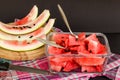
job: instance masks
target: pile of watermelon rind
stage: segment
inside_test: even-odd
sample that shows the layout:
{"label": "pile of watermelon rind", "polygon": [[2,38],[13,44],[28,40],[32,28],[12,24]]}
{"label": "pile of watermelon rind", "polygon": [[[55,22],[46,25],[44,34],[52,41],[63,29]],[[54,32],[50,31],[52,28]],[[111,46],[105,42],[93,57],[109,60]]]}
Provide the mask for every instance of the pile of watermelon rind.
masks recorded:
{"label": "pile of watermelon rind", "polygon": [[54,24],[55,22],[55,18],[49,18],[50,16],[50,11],[47,9],[43,10],[38,16],[38,7],[35,5],[34,5],[28,14],[24,17],[20,19],[16,19],[13,23],[12,21],[9,23],[5,23],[1,21],[0,22],[0,52],[0,58],[3,58],[11,60],[31,60],[39,58],[44,55],[45,52],[44,47],[44,43],[41,42],[36,39],[39,38],[46,39],[46,35],[50,33],[48,32],[51,32]]}
{"label": "pile of watermelon rind", "polygon": [[51,46],[47,45],[46,49],[47,49],[46,55],[48,56],[49,66],[51,72],[90,72],[88,73],[95,72],[102,72],[104,71],[104,67],[106,64],[108,57],[109,54],[111,54],[110,51],[108,41],[105,35],[101,33],[84,33],[86,32],[77,33],[79,38],[76,41],[76,38],[68,33],[60,32],[61,33],[56,33],[54,32],[48,36],[48,40],[54,41],[55,42],[61,46],[65,47],[63,48],[65,49],[59,48],[58,48]]}

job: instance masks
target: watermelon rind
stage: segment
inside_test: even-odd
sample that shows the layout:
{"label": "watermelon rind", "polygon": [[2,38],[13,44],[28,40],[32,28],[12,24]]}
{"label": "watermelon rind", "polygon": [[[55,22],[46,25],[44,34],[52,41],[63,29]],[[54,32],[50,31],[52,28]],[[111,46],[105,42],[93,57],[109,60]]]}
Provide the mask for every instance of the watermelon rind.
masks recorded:
{"label": "watermelon rind", "polygon": [[[50,16],[50,14],[49,10],[45,9],[36,19],[26,24],[14,26],[12,25],[6,24],[2,22],[0,22],[0,30],[7,33],[16,35],[20,34],[24,34],[29,33],[39,28],[47,21]],[[18,28],[22,27],[25,26],[29,27],[31,28],[21,29],[13,29],[13,27],[20,27]]]}
{"label": "watermelon rind", "polygon": [[[49,19],[47,23],[45,24],[46,25],[40,28],[39,29],[43,28],[44,29],[40,32],[38,33],[40,34],[34,35],[34,34],[36,31],[40,31],[38,29],[30,33],[26,34],[18,35],[13,35],[6,33],[2,31],[0,31],[0,39],[5,40],[19,40],[17,41],[30,40],[28,39],[32,40],[36,38],[37,37],[41,36],[43,34],[48,34],[53,27],[54,23],[55,23],[55,19]],[[33,37],[31,39],[29,38],[32,34]],[[19,36],[22,38],[17,37]]]}
{"label": "watermelon rind", "polygon": [[34,5],[27,15],[24,17],[20,19],[19,18],[17,22],[15,19],[15,22],[11,22],[8,24],[15,25],[19,25],[15,23],[22,20],[25,18],[27,18],[27,21],[24,23],[27,23],[36,19],[38,15],[38,7],[35,5]]}
{"label": "watermelon rind", "polygon": [[[19,45],[19,44],[18,45],[15,45],[14,44],[12,45],[12,44],[7,44],[7,41],[6,40],[2,40],[1,38],[0,43],[1,46],[0,46],[1,48],[8,49],[8,50],[12,50],[12,51],[29,51],[29,50],[34,50],[34,49],[38,48],[44,45],[45,44],[39,41],[37,41],[36,43],[32,43],[27,45]],[[30,39],[30,40],[34,40],[39,37],[43,39],[46,39],[46,36],[45,37],[41,37],[41,36],[43,36],[43,34],[47,34],[52,29],[53,26],[55,21],[55,19],[49,19],[48,23],[44,26],[43,31],[41,33],[37,35],[33,39]],[[29,41],[29,39],[24,39],[29,36],[27,34],[21,37],[24,37],[23,40],[28,40]],[[12,39],[14,39],[14,38],[11,38],[11,41],[15,41],[15,40],[12,40]],[[20,40],[17,40],[19,42]],[[9,41],[9,40],[8,40]],[[22,40],[21,41],[22,41]],[[21,43],[21,42],[20,43]]]}
{"label": "watermelon rind", "polygon": [[[22,45],[20,41],[19,44],[15,45],[14,43],[13,45],[6,42],[9,42],[5,40],[0,40],[0,48],[9,49],[7,50],[16,51],[27,51],[36,49],[44,45],[45,44],[39,41],[36,41],[35,43],[25,44],[27,45]],[[46,36],[42,37],[39,38],[46,39]]]}

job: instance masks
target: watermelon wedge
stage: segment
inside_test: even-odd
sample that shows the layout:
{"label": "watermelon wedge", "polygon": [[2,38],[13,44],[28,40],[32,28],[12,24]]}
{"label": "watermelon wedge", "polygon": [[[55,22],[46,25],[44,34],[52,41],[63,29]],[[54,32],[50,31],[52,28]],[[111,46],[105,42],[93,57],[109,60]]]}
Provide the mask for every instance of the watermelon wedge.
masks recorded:
{"label": "watermelon wedge", "polygon": [[20,19],[14,20],[16,21],[8,24],[13,25],[15,26],[16,25],[22,25],[30,22],[31,21],[32,21],[37,18],[38,14],[38,7],[35,5],[34,5],[28,14],[24,17]]}
{"label": "watermelon wedge", "polygon": [[29,22],[32,21],[37,18],[38,12],[38,8],[35,4],[32,9],[30,11],[25,17],[14,22],[16,26],[17,25],[21,25]]}
{"label": "watermelon wedge", "polygon": [[50,14],[49,10],[44,10],[36,19],[28,23],[22,25],[18,25],[14,26],[9,24],[6,24],[2,22],[0,22],[0,30],[2,30],[2,31],[7,33],[16,35],[20,34],[24,34],[29,33],[41,27],[42,27],[42,26],[48,19],[50,15]]}
{"label": "watermelon wedge", "polygon": [[[14,40],[21,41],[28,40],[32,40],[44,34],[48,34],[46,33],[50,32],[51,28],[52,29],[55,22],[55,19],[49,19],[49,21],[45,24],[46,25],[32,32],[27,34],[17,35],[13,35],[6,33],[2,31],[0,31],[0,39],[5,40]],[[31,36],[32,36],[32,37],[31,38]]]}
{"label": "watermelon wedge", "polygon": [[[3,32],[4,33],[0,35],[4,37],[4,38],[8,38],[6,40],[2,39],[0,40],[0,44],[1,46],[0,47],[3,48],[10,50],[17,51],[26,51],[35,49],[40,47],[44,45],[44,44],[37,40],[35,39],[38,38],[46,39],[46,35],[42,35],[45,34],[47,34],[52,28],[54,24],[55,20],[56,19],[50,19],[46,25],[45,26],[45,27],[40,28],[37,30],[31,33],[23,35],[19,35],[19,36],[7,34]],[[8,39],[10,40],[7,40]]]}
{"label": "watermelon wedge", "polygon": [[[45,44],[41,42],[35,39],[36,40],[33,40],[29,42],[25,40],[23,41],[16,41],[18,40],[14,41],[2,40],[0,40],[0,47],[6,49],[14,51],[24,51],[33,50],[42,46],[43,45]],[[46,39],[46,36],[40,36],[40,38],[45,39]]]}

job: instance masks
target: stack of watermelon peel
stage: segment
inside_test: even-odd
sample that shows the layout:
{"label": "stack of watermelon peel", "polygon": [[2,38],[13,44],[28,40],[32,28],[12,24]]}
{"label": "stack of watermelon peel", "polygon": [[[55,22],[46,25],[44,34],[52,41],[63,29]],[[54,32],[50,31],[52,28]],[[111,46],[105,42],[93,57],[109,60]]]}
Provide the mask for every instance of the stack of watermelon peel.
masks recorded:
{"label": "stack of watermelon peel", "polygon": [[104,71],[106,63],[108,58],[111,53],[109,46],[108,41],[105,35],[101,33],[88,33],[82,32],[76,33],[79,37],[77,41],[76,38],[70,34],[65,32],[54,32],[50,34],[49,34],[47,38],[48,40],[53,41],[57,44],[58,44],[64,47],[64,49],[60,48],[58,48],[48,45],[46,47],[46,54],[48,58],[49,64],[49,70],[54,73],[61,72],[73,72],[90,73],[100,73]]}

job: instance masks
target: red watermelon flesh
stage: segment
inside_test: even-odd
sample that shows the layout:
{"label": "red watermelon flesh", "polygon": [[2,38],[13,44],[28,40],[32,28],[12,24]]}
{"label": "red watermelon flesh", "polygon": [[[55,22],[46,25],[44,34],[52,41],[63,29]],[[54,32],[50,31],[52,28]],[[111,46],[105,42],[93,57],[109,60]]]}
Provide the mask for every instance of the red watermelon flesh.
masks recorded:
{"label": "red watermelon flesh", "polygon": [[78,52],[78,54],[85,53],[83,54],[87,54],[91,53],[87,50],[86,46],[82,45],[80,46],[79,46],[77,50]]}
{"label": "red watermelon flesh", "polygon": [[99,66],[81,66],[81,72],[102,72],[103,70],[102,65],[97,65]]}
{"label": "red watermelon flesh", "polygon": [[68,61],[66,64],[66,66],[64,67],[63,71],[68,72],[78,68],[79,67],[76,63],[72,61]]}
{"label": "red watermelon flesh", "polygon": [[64,50],[60,48],[52,47],[54,46],[49,46],[48,50],[49,54],[60,54],[64,53]]}
{"label": "red watermelon flesh", "polygon": [[86,37],[85,32],[80,33],[78,34],[79,40],[84,40]]}
{"label": "red watermelon flesh", "polygon": [[77,39],[73,36],[71,35],[69,35],[69,46],[75,46],[80,45],[80,44],[79,40],[75,40]]}
{"label": "red watermelon flesh", "polygon": [[102,72],[103,70],[103,65],[98,65],[97,67],[96,65],[97,72]]}
{"label": "red watermelon flesh", "polygon": [[[70,57],[53,57],[53,55],[50,59],[49,57],[50,61],[50,68],[55,71],[59,72],[62,68],[65,68],[65,71],[68,67],[68,63],[74,61],[72,59],[74,58]],[[72,66],[71,68],[73,69]]]}
{"label": "red watermelon flesh", "polygon": [[55,41],[57,44],[61,44],[61,43],[66,41],[68,39],[69,35],[67,34],[58,34],[60,33],[56,34],[58,33],[54,34],[52,38],[54,42]]}
{"label": "red watermelon flesh", "polygon": [[89,41],[93,40],[94,41],[98,41],[99,43],[99,41],[95,33],[92,34],[87,37],[86,38],[85,40]]}
{"label": "red watermelon flesh", "polygon": [[[77,55],[77,54],[81,55],[80,54],[104,54],[108,51],[105,50],[107,50],[105,46],[101,43],[100,42],[96,35],[97,34],[92,34],[86,37],[85,33],[82,33],[78,34],[79,38],[80,39],[76,40],[75,37],[69,34],[67,34],[57,33],[52,36],[52,40],[53,40],[58,44],[65,47],[65,49],[56,48],[51,46],[49,47],[48,48],[48,53],[53,54],[71,54],[69,55],[73,54]],[[82,71],[87,70],[87,72],[102,72],[103,68],[102,64],[103,66],[105,59],[106,58],[96,57],[73,57],[75,56],[71,57],[70,56],[66,57],[60,56],[56,56],[52,55],[55,57],[50,58],[50,61],[56,63],[54,64],[50,64],[53,66],[57,65],[55,69],[52,70],[59,71],[57,72],[62,71],[67,71],[65,72],[71,71],[78,68],[81,68],[81,72],[84,72]],[[59,69],[57,70],[55,70],[57,68],[58,68],[59,66]],[[60,66],[62,67],[60,69],[59,65]],[[97,66],[100,65],[102,66]]]}
{"label": "red watermelon flesh", "polygon": [[24,24],[28,21],[28,17],[25,17],[20,20],[17,20],[15,23],[18,25]]}
{"label": "red watermelon flesh", "polygon": [[97,58],[89,57],[81,57],[77,58],[74,58],[74,59],[76,62],[77,63],[80,65],[92,66],[101,65],[104,63],[105,59],[106,58],[95,57]]}
{"label": "red watermelon flesh", "polygon": [[101,44],[97,37],[96,38],[96,34],[93,34],[89,36],[85,39],[88,43],[88,51],[92,52],[94,54],[99,54],[102,53],[100,54],[104,53],[102,54],[106,53],[106,49],[105,45]]}
{"label": "red watermelon flesh", "polygon": [[69,57],[57,56],[52,56],[51,58],[50,56],[50,61],[52,61],[58,63],[56,62],[60,63],[58,62],[63,62],[72,61],[73,59],[73,57]]}
{"label": "red watermelon flesh", "polygon": [[97,68],[96,70],[95,66],[81,66],[81,72],[97,72]]}
{"label": "red watermelon flesh", "polygon": [[53,70],[59,72],[61,71],[62,67],[61,65],[57,65],[56,63],[52,62],[50,62],[50,66],[51,70]]}
{"label": "red watermelon flesh", "polygon": [[106,49],[104,45],[98,42],[94,41],[90,41],[88,45],[88,50],[92,52],[94,54],[103,54],[101,53],[105,54],[106,53]]}

